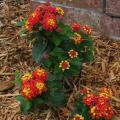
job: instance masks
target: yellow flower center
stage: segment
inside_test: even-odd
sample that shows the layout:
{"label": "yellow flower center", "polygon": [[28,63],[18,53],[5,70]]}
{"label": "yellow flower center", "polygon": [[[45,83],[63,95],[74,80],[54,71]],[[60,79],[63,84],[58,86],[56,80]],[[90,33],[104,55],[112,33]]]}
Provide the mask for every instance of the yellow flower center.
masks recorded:
{"label": "yellow flower center", "polygon": [[40,75],[44,74],[44,69],[37,69],[37,70],[38,75],[42,76]]}
{"label": "yellow flower center", "polygon": [[64,13],[63,9],[59,8],[61,7],[56,7],[56,11],[59,13],[57,14],[64,15]]}
{"label": "yellow flower center", "polygon": [[78,52],[74,51],[75,50],[70,50],[68,53],[71,59],[72,58],[77,57],[78,56]]}
{"label": "yellow flower center", "polygon": [[62,68],[62,71],[66,71],[65,70],[70,68],[70,65],[68,61],[66,59],[65,61],[61,61],[61,63],[59,65],[60,68]]}
{"label": "yellow flower center", "polygon": [[96,108],[94,105],[92,108],[91,106],[91,113],[94,113]]}
{"label": "yellow flower center", "polygon": [[55,24],[54,19],[49,19],[48,22],[49,25],[51,26]]}
{"label": "yellow flower center", "polygon": [[84,117],[82,115],[76,114],[73,120],[84,120]]}
{"label": "yellow flower center", "polygon": [[30,93],[30,88],[29,87],[25,87],[23,90],[23,92],[27,97]]}
{"label": "yellow flower center", "polygon": [[32,16],[33,18],[36,17],[36,13],[32,13]]}
{"label": "yellow flower center", "polygon": [[75,39],[80,40],[81,39],[81,35],[77,33],[75,33]]}
{"label": "yellow flower center", "polygon": [[71,40],[72,38],[75,42],[75,44],[79,44],[82,40],[82,38],[80,34],[76,33],[74,33],[74,37],[71,37]]}
{"label": "yellow flower center", "polygon": [[22,75],[22,79],[23,81],[27,81],[27,80],[31,79],[32,75],[30,73],[26,73],[26,75],[25,73],[23,77]]}
{"label": "yellow flower center", "polygon": [[36,88],[40,90],[44,88],[44,83],[39,82],[36,84]]}

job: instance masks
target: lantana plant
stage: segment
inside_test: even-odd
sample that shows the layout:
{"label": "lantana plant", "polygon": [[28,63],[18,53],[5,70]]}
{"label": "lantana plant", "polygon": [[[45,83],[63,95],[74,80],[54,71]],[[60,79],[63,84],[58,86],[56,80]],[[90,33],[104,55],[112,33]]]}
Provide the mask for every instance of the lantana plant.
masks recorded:
{"label": "lantana plant", "polygon": [[113,108],[110,100],[111,90],[106,88],[103,88],[101,92],[97,95],[86,88],[84,88],[80,93],[77,97],[77,101],[74,108],[72,112],[73,120],[111,120],[113,117],[115,113],[115,110]]}
{"label": "lantana plant", "polygon": [[[29,108],[34,105],[35,101],[41,101],[37,103],[39,103],[43,102],[50,105],[54,105],[54,104],[58,105],[62,103],[64,103],[61,105],[65,105],[66,98],[63,92],[63,90],[64,86],[62,81],[66,78],[68,79],[75,75],[79,75],[82,68],[82,64],[89,61],[93,60],[93,51],[94,49],[92,40],[91,35],[91,29],[90,27],[86,25],[82,25],[78,23],[74,23],[70,25],[65,24],[62,19],[64,18],[64,11],[62,8],[53,6],[48,2],[47,3],[37,7],[35,10],[29,17],[22,21],[18,23],[18,26],[22,26],[22,30],[20,34],[22,36],[27,35],[29,40],[32,44],[33,45],[32,50],[32,54],[33,58],[36,62],[42,66],[43,67],[36,70],[31,73],[24,74],[23,77],[16,75],[16,82],[20,84],[21,86],[21,94],[22,95],[17,98],[21,101],[22,108],[28,109]],[[28,104],[32,105],[26,108],[23,106],[28,105],[30,105]],[[29,102],[27,104],[23,101],[25,101]],[[26,82],[23,81],[28,81]]]}

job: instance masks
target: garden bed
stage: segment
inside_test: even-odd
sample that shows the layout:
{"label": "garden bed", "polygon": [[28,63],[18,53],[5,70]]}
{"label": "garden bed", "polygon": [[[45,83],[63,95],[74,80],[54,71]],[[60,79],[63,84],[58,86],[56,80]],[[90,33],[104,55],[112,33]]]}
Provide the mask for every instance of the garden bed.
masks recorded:
{"label": "garden bed", "polygon": [[[13,2],[9,2],[7,3],[1,2],[0,7],[0,40],[0,82],[8,81],[12,81],[14,78],[14,72],[18,69],[22,71],[26,71],[32,67],[37,65],[33,62],[31,55],[31,45],[27,42],[26,38],[20,38],[18,34],[19,28],[15,26],[17,22],[24,18],[28,13],[29,11],[29,3],[26,3],[22,5],[18,5]],[[94,40],[94,44],[96,48],[95,54],[95,58],[93,62],[89,64],[84,64],[84,69],[82,70],[81,77],[75,77],[75,80],[85,81],[87,87],[98,90],[103,87],[107,87],[110,88],[113,92],[113,104],[116,110],[118,115],[120,111],[120,102],[119,104],[120,96],[120,47],[120,41],[110,40],[100,36],[93,36]],[[9,85],[7,86],[9,90],[5,91],[7,90],[2,91],[1,89],[0,95],[4,95],[0,98],[0,120],[16,120],[18,119],[23,120],[38,119],[43,120],[47,119],[54,120],[60,119],[63,120],[66,110],[60,109],[62,110],[59,110],[55,108],[43,108],[43,110],[39,109],[34,113],[32,113],[28,115],[24,115],[20,113],[19,104],[16,100],[14,96],[15,95],[18,94],[18,88],[16,87],[11,88],[13,89],[9,89]],[[13,96],[14,97],[5,97],[5,93],[12,94]],[[70,99],[70,104],[72,100],[71,98],[73,94],[73,92],[71,92]],[[81,87],[81,83],[78,83],[78,88]]]}

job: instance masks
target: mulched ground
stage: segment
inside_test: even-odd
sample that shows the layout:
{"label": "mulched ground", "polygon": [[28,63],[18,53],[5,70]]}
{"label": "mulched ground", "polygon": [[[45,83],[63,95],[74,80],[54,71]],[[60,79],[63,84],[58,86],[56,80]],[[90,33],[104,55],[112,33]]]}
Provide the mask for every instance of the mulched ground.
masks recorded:
{"label": "mulched ground", "polygon": [[[29,11],[29,2],[19,5],[15,2],[11,0],[7,0],[7,2],[1,1],[0,2],[0,120],[54,120],[63,120],[63,114],[60,110],[46,107],[45,108],[41,108],[35,111],[35,113],[32,113],[28,115],[23,115],[20,111],[19,104],[16,100],[14,96],[12,97],[5,97],[5,94],[17,94],[18,92],[18,88],[13,86],[13,85],[10,81],[14,80],[14,72],[17,70],[24,71],[28,71],[31,67],[36,66],[36,65],[33,60],[31,54],[31,46],[27,40],[26,38],[20,38],[18,34],[20,29],[20,28],[16,27],[16,23],[21,20],[26,16],[28,15]],[[117,41],[104,38],[100,36],[93,36],[96,49],[95,54],[95,58],[93,62],[91,63],[84,64],[84,67],[81,74],[81,77],[77,78],[81,81],[82,81],[86,82],[87,86],[94,89],[99,89],[103,87],[107,87],[111,89],[113,92],[113,96],[115,97],[112,97],[113,104],[117,112],[117,115],[120,114],[120,60],[120,41]],[[76,85],[80,87],[80,84],[79,83]],[[120,119],[118,116],[118,120]]]}

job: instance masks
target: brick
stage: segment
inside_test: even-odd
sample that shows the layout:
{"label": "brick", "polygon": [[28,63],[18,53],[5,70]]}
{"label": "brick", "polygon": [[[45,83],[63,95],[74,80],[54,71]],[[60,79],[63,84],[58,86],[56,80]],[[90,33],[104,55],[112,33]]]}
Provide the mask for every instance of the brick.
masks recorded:
{"label": "brick", "polygon": [[101,17],[100,23],[101,29],[103,34],[107,36],[112,38],[116,38],[120,40],[120,19],[118,18],[112,18],[108,16],[104,15]]}
{"label": "brick", "polygon": [[119,16],[120,18],[120,0],[106,0],[106,13],[110,14],[114,16]]}
{"label": "brick", "polygon": [[[95,10],[102,12],[103,10],[103,0],[51,0],[52,3],[55,3],[65,5],[70,7],[81,8],[85,8],[93,10],[97,11]],[[31,1],[37,1],[41,2],[41,0],[33,0]],[[42,0],[43,1],[48,1],[46,0]]]}
{"label": "brick", "polygon": [[32,1],[30,2],[31,10],[32,12],[36,7],[40,5],[42,3]]}
{"label": "brick", "polygon": [[51,0],[58,3],[66,4],[65,5],[74,7],[79,8],[85,8],[94,10],[101,11],[103,10],[103,0]]}
{"label": "brick", "polygon": [[67,9],[63,8],[65,11],[65,16],[64,21],[69,24],[73,23],[74,22],[78,22],[83,25],[86,24],[90,26],[91,28],[92,26],[93,31],[97,33],[98,33],[99,30],[100,32],[100,24],[99,20],[100,20],[102,14],[97,13],[92,11],[81,9],[77,10],[79,9],[70,8],[72,9]]}
{"label": "brick", "polygon": [[[91,10],[79,8],[80,9],[72,8],[67,8],[64,6],[63,8],[65,12],[64,22],[65,20],[65,22],[70,24],[74,22],[78,22],[82,24],[87,24],[91,26],[93,30],[94,31],[96,31],[93,33],[100,33],[108,37],[120,40],[120,19],[118,18],[112,18],[104,14]],[[32,9],[34,9],[38,4],[39,3],[32,2]]]}

